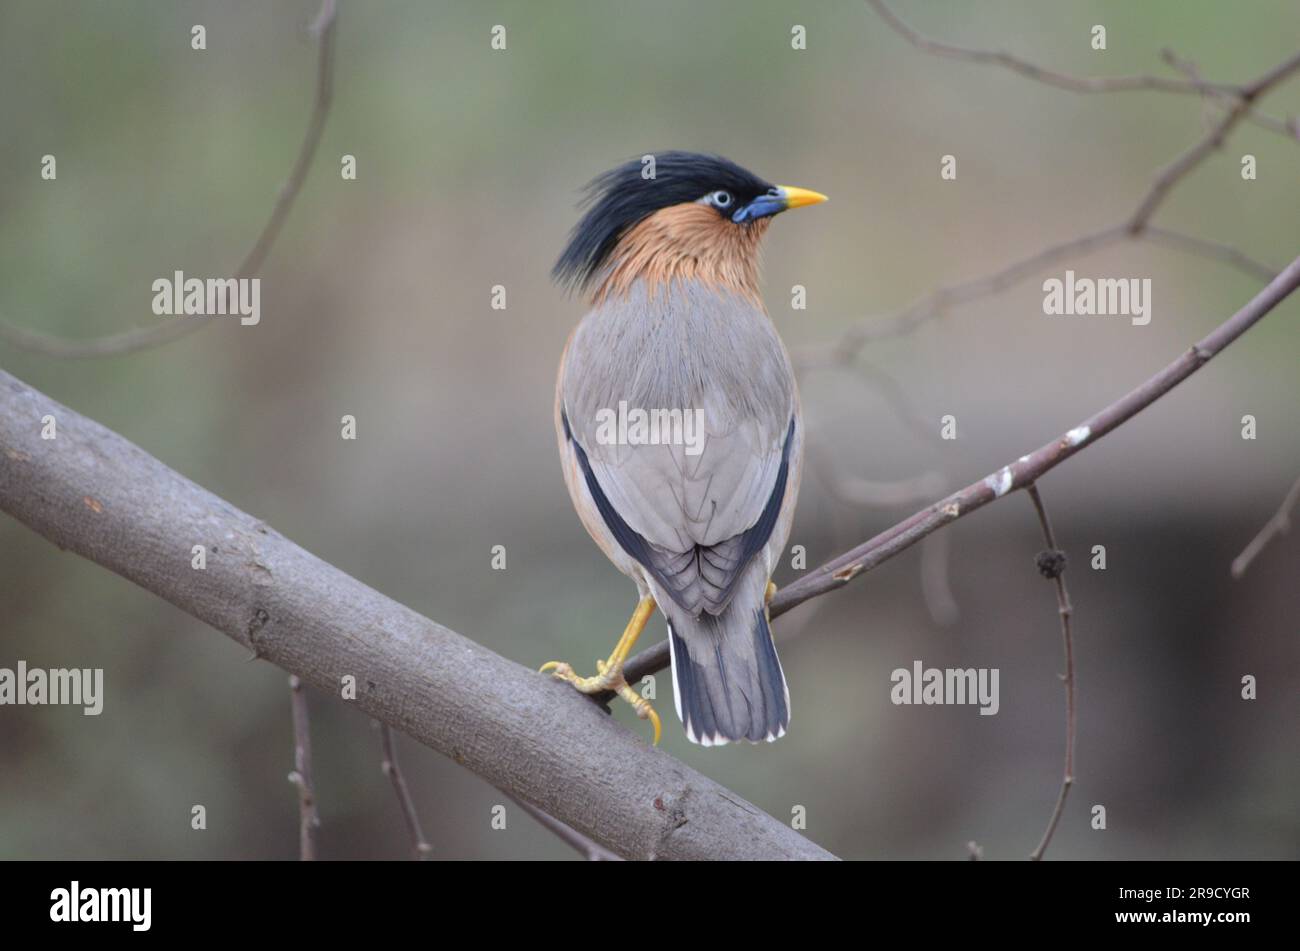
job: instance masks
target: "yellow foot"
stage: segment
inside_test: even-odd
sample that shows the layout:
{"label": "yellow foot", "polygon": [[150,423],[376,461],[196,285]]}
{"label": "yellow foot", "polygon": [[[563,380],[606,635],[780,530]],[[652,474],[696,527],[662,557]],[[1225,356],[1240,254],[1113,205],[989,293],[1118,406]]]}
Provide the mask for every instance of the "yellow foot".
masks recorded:
{"label": "yellow foot", "polygon": [[765,606],[770,605],[770,604],[778,589],[776,585],[769,580],[766,590],[764,602]]}
{"label": "yellow foot", "polygon": [[597,661],[598,674],[590,677],[580,677],[566,662],[550,662],[542,666],[540,672],[549,672],[557,679],[565,681],[584,694],[596,694],[608,690],[614,692],[629,704],[640,719],[649,719],[653,727],[653,745],[657,746],[661,738],[662,727],[660,718],[650,702],[635,691],[623,677],[622,667],[610,668],[606,661]]}
{"label": "yellow foot", "polygon": [[569,663],[554,661],[544,664],[540,670],[568,683],[583,694],[593,694],[611,690],[631,705],[639,718],[650,720],[654,729],[653,744],[657,745],[661,736],[661,721],[650,702],[636,693],[623,676],[623,666],[655,607],[653,599],[646,597],[640,601],[622,636],[608,660],[596,660],[598,674],[588,677],[578,676]]}

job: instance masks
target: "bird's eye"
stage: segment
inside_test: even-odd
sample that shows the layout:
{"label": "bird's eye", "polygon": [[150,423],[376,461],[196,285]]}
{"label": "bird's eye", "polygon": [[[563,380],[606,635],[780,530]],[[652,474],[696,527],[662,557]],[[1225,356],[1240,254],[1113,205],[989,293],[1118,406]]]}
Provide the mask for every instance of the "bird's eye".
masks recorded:
{"label": "bird's eye", "polygon": [[713,204],[717,207],[722,208],[726,208],[730,206],[733,200],[732,195],[728,192],[724,190],[717,190],[710,196]]}

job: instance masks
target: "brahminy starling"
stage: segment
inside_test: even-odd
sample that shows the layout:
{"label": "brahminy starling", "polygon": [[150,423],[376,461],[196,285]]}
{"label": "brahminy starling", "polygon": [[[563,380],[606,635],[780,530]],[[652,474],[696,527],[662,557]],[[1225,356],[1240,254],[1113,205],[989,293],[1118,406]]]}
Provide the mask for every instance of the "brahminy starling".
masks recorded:
{"label": "brahminy starling", "polygon": [[790,722],[789,692],[768,624],[773,574],[790,531],[800,480],[804,436],[798,394],[789,356],[762,302],[759,289],[759,245],[774,215],[827,200],[818,192],[770,183],[722,157],[675,151],[646,156],[608,171],[588,185],[587,207],[554,269],[556,280],[585,296],[589,310],[571,334],[561,359],[554,409],[565,482],[581,521],[606,556],[638,585],[639,602],[616,648],[591,677],[578,676],[567,662],[542,666],[586,694],[614,690],[660,733],[659,715],[624,679],[623,665],[657,605],[667,620],[676,710],[689,740],[709,747],[740,739],[772,741],[784,734]]}

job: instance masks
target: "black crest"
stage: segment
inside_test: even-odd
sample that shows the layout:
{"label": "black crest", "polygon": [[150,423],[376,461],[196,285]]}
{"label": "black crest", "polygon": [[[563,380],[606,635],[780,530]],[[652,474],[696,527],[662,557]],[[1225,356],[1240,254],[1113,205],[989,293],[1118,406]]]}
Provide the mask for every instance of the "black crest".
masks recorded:
{"label": "black crest", "polygon": [[586,287],[606,262],[618,241],[629,229],[658,210],[678,204],[696,201],[717,190],[725,190],[733,196],[736,204],[743,204],[768,191],[773,186],[724,157],[670,150],[654,154],[654,178],[643,177],[643,160],[633,159],[597,177],[587,187],[584,200],[587,210],[571,233],[568,244],[552,270],[555,279],[569,288]]}

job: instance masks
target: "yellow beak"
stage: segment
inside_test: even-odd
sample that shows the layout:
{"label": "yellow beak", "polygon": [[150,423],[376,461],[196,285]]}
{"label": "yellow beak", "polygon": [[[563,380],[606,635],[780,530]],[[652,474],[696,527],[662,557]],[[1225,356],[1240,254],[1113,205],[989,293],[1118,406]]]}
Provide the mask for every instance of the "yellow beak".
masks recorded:
{"label": "yellow beak", "polygon": [[793,186],[777,185],[783,194],[786,209],[792,209],[819,204],[828,200],[826,195],[810,190]]}

